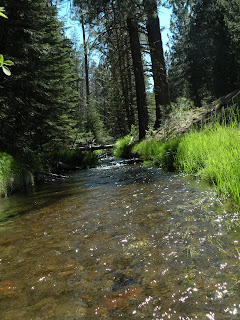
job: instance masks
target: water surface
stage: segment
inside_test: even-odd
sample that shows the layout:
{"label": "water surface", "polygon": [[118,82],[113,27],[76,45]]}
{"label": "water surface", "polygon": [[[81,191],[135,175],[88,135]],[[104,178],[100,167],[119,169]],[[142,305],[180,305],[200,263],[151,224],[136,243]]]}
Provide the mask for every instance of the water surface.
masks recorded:
{"label": "water surface", "polygon": [[239,253],[240,247],[238,213],[230,203],[222,204],[216,197],[213,189],[208,184],[174,174],[164,173],[159,169],[144,168],[140,165],[129,165],[114,161],[108,161],[97,167],[84,171],[75,172],[67,179],[43,184],[32,191],[25,191],[0,201],[0,268],[0,319],[6,320],[51,319],[171,319],[175,320],[204,319],[214,319],[219,320],[240,319],[240,292]]}

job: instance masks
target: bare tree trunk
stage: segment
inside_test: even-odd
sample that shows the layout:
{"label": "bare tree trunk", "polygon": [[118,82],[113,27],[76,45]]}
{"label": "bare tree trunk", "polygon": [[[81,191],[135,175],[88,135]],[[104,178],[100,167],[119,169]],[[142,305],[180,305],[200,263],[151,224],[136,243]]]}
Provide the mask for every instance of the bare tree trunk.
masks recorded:
{"label": "bare tree trunk", "polygon": [[83,18],[83,16],[81,16],[81,20],[82,30],[83,38],[84,52],[85,70],[85,75],[86,93],[86,105],[89,106],[90,95],[89,82],[89,74],[88,59],[87,46],[86,41],[85,28]]}
{"label": "bare tree trunk", "polygon": [[148,131],[148,126],[149,120],[147,107],[146,92],[145,88],[144,75],[142,61],[140,44],[138,32],[138,26],[136,22],[132,18],[128,17],[127,20],[127,24],[130,42],[133,65],[135,80],[136,91],[137,101],[138,116],[139,126],[139,140],[142,140],[145,136],[147,129]]}
{"label": "bare tree trunk", "polygon": [[129,132],[131,129],[130,109],[129,102],[128,92],[125,80],[127,78],[124,64],[124,58],[126,54],[125,50],[124,49],[123,35],[121,34],[121,30],[118,29],[123,27],[122,26],[121,21],[117,22],[117,20],[114,3],[113,4],[113,0],[111,4],[114,18],[115,30],[114,30],[116,45],[117,43],[118,62],[117,67],[119,68],[119,72],[121,83],[121,88],[122,94],[124,101],[124,107],[126,115],[127,121],[127,127]]}
{"label": "bare tree trunk", "polygon": [[162,40],[161,37],[160,26],[157,9],[157,0],[143,0],[144,7],[147,17],[146,22],[148,38],[149,45],[152,65],[152,70],[154,82],[154,88],[156,107],[156,115],[155,128],[158,128],[163,120],[169,113],[171,108],[170,101],[170,97],[168,83],[167,79],[165,62],[163,52]]}
{"label": "bare tree trunk", "polygon": [[[128,92],[130,104],[130,115],[131,123],[135,125],[135,118],[134,101],[134,95],[132,82],[133,80],[132,70],[130,60],[131,62],[131,54],[130,49],[128,44],[126,59],[126,64],[127,72],[126,85]],[[127,41],[126,41],[127,43],[129,42]]]}

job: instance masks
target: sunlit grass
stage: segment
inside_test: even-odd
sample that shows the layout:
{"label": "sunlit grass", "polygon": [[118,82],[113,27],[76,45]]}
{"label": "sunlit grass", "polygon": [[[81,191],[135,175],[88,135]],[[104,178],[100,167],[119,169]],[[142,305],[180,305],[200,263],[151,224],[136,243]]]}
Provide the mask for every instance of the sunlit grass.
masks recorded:
{"label": "sunlit grass", "polygon": [[118,158],[123,158],[127,159],[132,157],[133,155],[132,149],[136,142],[132,135],[128,135],[121,138],[115,143],[113,150],[114,156]]}
{"label": "sunlit grass", "polygon": [[182,138],[179,144],[175,163],[176,169],[188,173],[193,173],[212,182],[215,186],[218,193],[225,197],[229,196],[239,203],[240,203],[240,197],[239,193],[240,189],[240,137],[239,125],[235,123],[229,126],[216,124],[209,129],[202,131],[193,131]]}
{"label": "sunlit grass", "polygon": [[133,151],[138,153],[141,158],[145,160],[151,160],[153,163],[169,170],[175,170],[195,175],[199,177],[207,180],[214,184],[216,190],[219,195],[226,198],[230,196],[236,203],[240,204],[240,132],[239,123],[232,118],[232,123],[227,125],[216,123],[207,128],[207,126],[200,130],[192,130],[187,134],[179,138],[172,139],[165,142],[160,141],[155,138],[143,141],[133,147]]}
{"label": "sunlit grass", "polygon": [[166,170],[173,171],[174,169],[174,163],[178,145],[180,140],[179,138],[173,139],[166,142],[160,141],[155,138],[150,140],[145,140],[136,145],[133,149],[133,152],[137,153],[142,158],[145,160],[152,160],[154,164],[162,167],[168,169]]}

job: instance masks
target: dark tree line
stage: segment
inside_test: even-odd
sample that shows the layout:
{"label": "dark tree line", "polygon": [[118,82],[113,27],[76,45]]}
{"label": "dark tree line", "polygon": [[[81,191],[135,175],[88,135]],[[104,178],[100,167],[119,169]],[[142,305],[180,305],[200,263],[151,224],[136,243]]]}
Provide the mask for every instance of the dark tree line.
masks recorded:
{"label": "dark tree line", "polygon": [[172,32],[170,58],[169,78],[172,100],[180,96],[185,96],[194,101],[195,105],[201,106],[204,101],[211,101],[239,88],[240,86],[240,42],[239,40],[240,28],[239,22],[240,18],[240,5],[238,0],[229,1],[221,0],[196,0],[192,1],[175,1],[173,6],[172,25]]}
{"label": "dark tree line", "polygon": [[8,19],[0,22],[0,35],[1,51],[15,63],[11,77],[0,74],[1,95],[0,126],[0,149],[12,153],[28,153],[34,151],[41,151],[61,147],[69,142],[76,129],[77,115],[76,105],[78,98],[78,93],[76,89],[76,80],[78,76],[75,72],[75,55],[70,42],[63,34],[56,13],[56,8],[50,5],[50,1],[42,0],[24,0],[20,1],[4,0],[3,5],[8,15]]}

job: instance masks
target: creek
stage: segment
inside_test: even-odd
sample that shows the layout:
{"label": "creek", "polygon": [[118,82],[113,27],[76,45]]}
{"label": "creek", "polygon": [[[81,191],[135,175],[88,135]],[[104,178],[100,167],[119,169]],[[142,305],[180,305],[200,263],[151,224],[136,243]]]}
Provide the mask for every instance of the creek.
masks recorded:
{"label": "creek", "polygon": [[238,210],[228,202],[222,203],[218,200],[212,187],[205,182],[172,173],[164,173],[161,169],[144,167],[138,164],[132,165],[109,158],[97,167],[72,173],[69,178],[41,184],[33,190],[23,191],[8,198],[0,199],[0,320],[89,319],[163,319],[184,320],[201,319],[219,320],[240,319],[240,228]]}

